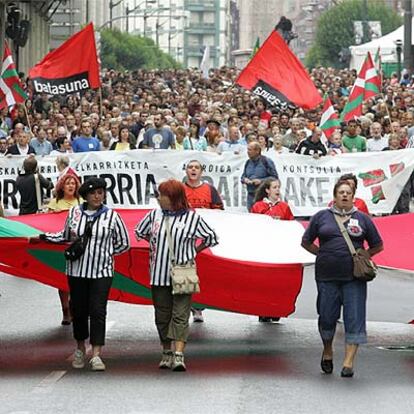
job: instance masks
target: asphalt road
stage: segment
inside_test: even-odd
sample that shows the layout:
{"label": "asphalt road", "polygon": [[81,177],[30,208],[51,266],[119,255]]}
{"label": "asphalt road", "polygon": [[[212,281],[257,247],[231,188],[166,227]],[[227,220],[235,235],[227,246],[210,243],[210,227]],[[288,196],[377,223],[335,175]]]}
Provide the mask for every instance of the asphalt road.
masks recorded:
{"label": "asphalt road", "polygon": [[108,313],[108,335],[104,355],[107,371],[103,373],[92,373],[87,369],[74,371],[69,364],[74,345],[70,327],[60,326],[60,313],[57,292],[52,288],[30,281],[0,274],[0,413],[16,414],[49,413],[215,413],[354,413],[414,413],[414,351],[403,347],[414,344],[414,325],[405,323],[414,318],[414,276],[385,271],[369,288],[369,343],[359,351],[354,379],[342,379],[339,375],[343,350],[343,326],[338,323],[334,375],[327,376],[320,373],[319,365],[321,348],[316,326],[315,289],[310,268],[305,273],[304,283],[295,314],[275,324],[260,324],[254,316],[205,311],[205,324],[192,324],[190,341],[186,353],[187,373],[158,371],[159,351],[158,339],[153,322],[153,309],[149,307],[110,302]]}

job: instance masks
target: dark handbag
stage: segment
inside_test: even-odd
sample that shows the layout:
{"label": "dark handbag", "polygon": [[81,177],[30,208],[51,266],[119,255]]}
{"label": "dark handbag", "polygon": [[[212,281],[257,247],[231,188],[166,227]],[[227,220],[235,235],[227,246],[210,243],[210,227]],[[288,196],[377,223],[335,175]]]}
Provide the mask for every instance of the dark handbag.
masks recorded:
{"label": "dark handbag", "polygon": [[66,260],[73,261],[79,260],[85,252],[88,240],[89,240],[92,234],[92,227],[95,220],[86,222],[84,236],[76,238],[64,252],[64,256]]}
{"label": "dark handbag", "polygon": [[65,249],[64,253],[65,259],[71,261],[75,261],[79,259],[84,254],[85,250],[84,239],[82,238],[78,238],[74,241],[73,241],[67,249]]}
{"label": "dark handbag", "polygon": [[353,274],[356,279],[367,282],[372,280],[376,277],[378,270],[376,264],[372,261],[368,251],[362,248],[355,249],[355,248],[346,229],[342,222],[338,216],[334,214],[335,219],[344,238],[347,244],[353,259]]}

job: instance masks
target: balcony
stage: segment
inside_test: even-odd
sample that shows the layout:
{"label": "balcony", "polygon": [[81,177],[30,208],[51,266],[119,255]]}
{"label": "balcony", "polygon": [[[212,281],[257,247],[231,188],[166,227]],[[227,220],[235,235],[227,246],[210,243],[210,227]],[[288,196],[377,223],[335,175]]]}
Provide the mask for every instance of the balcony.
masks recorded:
{"label": "balcony", "polygon": [[214,34],[217,28],[216,27],[216,23],[195,22],[190,22],[188,29],[188,33],[193,34]]}
{"label": "balcony", "polygon": [[197,12],[210,11],[214,11],[215,9],[215,0],[185,0],[184,5],[185,9],[191,11]]}

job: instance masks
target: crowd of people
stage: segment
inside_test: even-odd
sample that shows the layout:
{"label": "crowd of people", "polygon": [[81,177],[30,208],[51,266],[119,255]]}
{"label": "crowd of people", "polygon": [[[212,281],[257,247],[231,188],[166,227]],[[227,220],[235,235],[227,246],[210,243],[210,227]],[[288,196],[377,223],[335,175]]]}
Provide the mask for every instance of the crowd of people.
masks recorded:
{"label": "crowd of people", "polygon": [[[169,149],[175,151],[195,150],[222,153],[246,154],[248,158],[241,179],[246,188],[249,211],[284,220],[294,219],[289,205],[282,200],[276,165],[265,155],[299,153],[316,158],[350,152],[401,150],[414,147],[414,81],[383,78],[383,95],[363,103],[363,116],[341,125],[327,142],[323,142],[320,121],[322,108],[308,111],[290,108],[284,109],[269,107],[250,92],[234,85],[237,69],[225,67],[212,70],[208,79],[204,79],[198,70],[143,70],[120,72],[105,70],[102,76],[102,95],[89,90],[80,96],[50,97],[46,94],[34,95],[28,80],[30,99],[11,113],[5,108],[0,114],[0,153],[4,155],[28,155],[30,160],[37,156],[56,155],[60,160],[72,152],[105,151],[128,151],[136,149]],[[354,197],[357,184],[356,177],[351,175],[341,179],[335,187],[333,204],[312,219],[303,239],[303,247],[317,255],[317,267],[319,328],[324,346],[320,368],[329,375],[333,370],[332,342],[340,309],[343,304],[347,347],[341,376],[351,377],[357,346],[366,340],[365,316],[366,282],[354,281],[352,273],[352,257],[334,219],[336,214],[348,228],[356,248],[369,241],[371,255],[382,251],[382,241],[371,219],[359,209],[360,202]],[[159,368],[171,368],[178,371],[186,369],[183,353],[188,334],[188,322],[191,310],[191,296],[177,299],[172,294],[167,263],[171,260],[168,251],[155,248],[166,236],[152,225],[156,220],[162,228],[165,217],[171,217],[175,240],[174,254],[184,261],[193,260],[197,252],[217,243],[215,232],[189,208],[224,208],[221,198],[215,187],[201,181],[202,166],[195,158],[187,163],[185,185],[173,180],[159,186],[159,209],[149,213],[136,229],[136,236],[150,241],[151,266],[150,271],[157,326],[163,351]],[[104,207],[106,183],[99,179],[80,186],[75,173],[69,171],[67,161],[55,189],[55,198],[49,205],[49,211],[69,209],[70,218],[76,211],[81,218],[74,231],[81,236],[86,232],[87,223],[91,221],[95,237],[104,237],[97,224],[101,217],[109,216],[116,224],[116,235],[108,242],[110,254],[105,253],[105,269],[90,267],[86,271],[82,263],[95,256],[91,240],[87,246],[85,257],[67,267],[72,305],[70,313],[67,297],[62,299],[63,322],[73,322],[77,348],[73,363],[74,369],[85,366],[85,340],[89,335],[87,320],[90,316],[90,334],[93,347],[92,370],[105,370],[100,354],[104,342],[106,303],[110,282],[96,283],[96,279],[111,277],[112,256],[129,248],[129,242],[122,220],[111,210]],[[320,94],[328,93],[336,110],[341,113],[356,77],[356,71],[316,68],[309,73]],[[412,191],[411,179],[407,184],[395,209],[396,214],[408,212]],[[70,240],[69,229],[65,228],[62,233],[43,236],[47,241]],[[179,245],[180,233],[191,223],[192,235],[185,246]],[[35,180],[36,168],[34,161],[25,161],[24,171]],[[202,321],[202,310],[193,308],[194,320]],[[262,321],[278,320],[278,315],[261,316]],[[333,268],[343,268],[342,274],[332,276]],[[90,297],[80,295],[89,283],[89,287]],[[32,191],[31,205],[38,203]],[[204,242],[196,247],[195,239],[200,239]],[[175,230],[175,223],[182,223]],[[313,242],[319,238],[319,246]]]}
{"label": "crowd of people", "polygon": [[[230,151],[236,154],[247,153],[248,143],[259,143],[262,155],[294,152],[318,157],[347,152],[395,150],[414,147],[414,117],[413,80],[404,78],[398,83],[394,77],[384,78],[382,94],[363,103],[362,117],[342,124],[326,142],[323,138],[319,123],[323,108],[306,111],[301,109],[268,107],[264,101],[234,84],[238,71],[233,68],[224,67],[211,71],[209,79],[204,79],[198,70],[140,70],[128,72],[104,71],[102,78],[102,96],[94,91],[87,91],[80,96],[74,95],[50,97],[46,94],[33,94],[30,79],[26,84],[31,98],[10,113],[5,107],[0,113],[0,155],[12,154],[57,155],[75,152],[144,149],[194,150],[221,153]],[[327,93],[339,114],[343,110],[356,77],[356,71],[327,68],[315,68],[309,74],[321,94]],[[396,206],[395,213],[408,213],[412,190],[412,179],[403,192],[403,201]]]}

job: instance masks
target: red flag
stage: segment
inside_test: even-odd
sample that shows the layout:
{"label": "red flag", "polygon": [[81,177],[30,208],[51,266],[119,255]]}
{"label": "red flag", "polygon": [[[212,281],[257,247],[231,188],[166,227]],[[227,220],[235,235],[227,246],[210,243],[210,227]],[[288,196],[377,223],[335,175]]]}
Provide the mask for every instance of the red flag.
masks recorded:
{"label": "red flag", "polygon": [[46,55],[43,60],[32,68],[29,73],[29,77],[32,79],[35,91],[39,93],[43,92],[54,95],[62,95],[74,93],[92,88],[92,89],[99,88],[101,84],[99,73],[99,66],[97,56],[93,25],[91,22],[85,28],[74,35],[59,47]]}
{"label": "red flag", "polygon": [[271,105],[285,106],[293,104],[305,109],[312,109],[322,103],[322,99],[313,83],[302,64],[292,52],[279,34],[274,30],[264,43],[238,77],[236,83],[245,88],[260,96]]}

